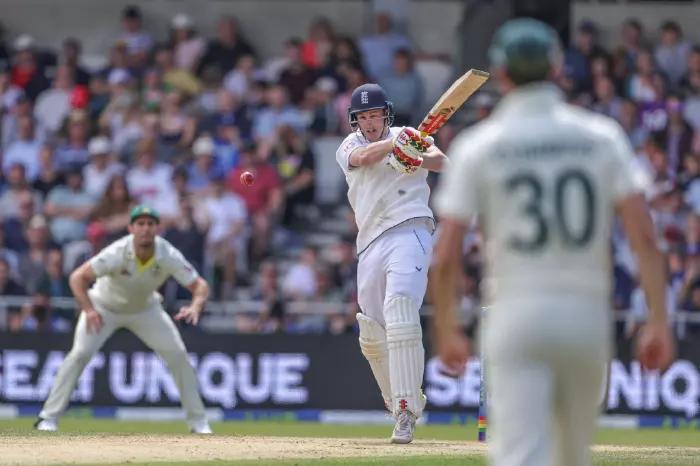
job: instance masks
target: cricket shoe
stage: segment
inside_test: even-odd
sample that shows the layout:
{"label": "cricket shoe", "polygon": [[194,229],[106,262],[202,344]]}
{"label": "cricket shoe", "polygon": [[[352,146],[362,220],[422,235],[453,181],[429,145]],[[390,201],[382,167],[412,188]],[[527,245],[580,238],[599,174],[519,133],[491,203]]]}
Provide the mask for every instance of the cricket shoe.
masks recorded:
{"label": "cricket shoe", "polygon": [[34,424],[34,428],[39,431],[54,432],[58,431],[57,421],[54,419],[47,419],[39,417]]}
{"label": "cricket shoe", "polygon": [[192,423],[191,428],[191,433],[198,434],[208,435],[213,433],[209,425],[208,421],[204,420],[199,420],[201,421],[196,421]]}
{"label": "cricket shoe", "polygon": [[413,440],[416,422],[416,416],[411,411],[403,410],[398,413],[396,420],[396,424],[395,424],[391,439],[391,443],[400,444],[408,444]]}

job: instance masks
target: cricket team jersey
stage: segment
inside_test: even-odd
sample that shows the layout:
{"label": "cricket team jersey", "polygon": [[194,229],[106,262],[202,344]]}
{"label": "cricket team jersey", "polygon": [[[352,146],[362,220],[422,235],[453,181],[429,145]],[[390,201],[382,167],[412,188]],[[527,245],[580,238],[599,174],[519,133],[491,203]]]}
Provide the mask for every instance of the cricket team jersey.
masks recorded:
{"label": "cricket team jersey", "polygon": [[536,84],[520,88],[506,96],[488,120],[464,131],[455,139],[449,151],[452,166],[445,176],[436,199],[439,214],[467,224],[476,215],[485,234],[486,278],[483,285],[487,300],[519,299],[523,297],[561,295],[575,290],[598,299],[608,299],[611,281],[611,228],[616,202],[644,189],[648,181],[643,171],[636,161],[627,137],[619,125],[611,119],[565,103],[559,91],[549,84]]}
{"label": "cricket team jersey", "polygon": [[[355,215],[358,232],[356,243],[358,254],[364,251],[370,243],[387,230],[413,218],[428,217],[432,220],[433,214],[428,204],[430,189],[427,183],[428,170],[420,167],[414,174],[405,174],[397,172],[388,163],[388,153],[385,160],[370,166],[358,167],[350,167],[349,158],[354,150],[370,144],[358,130],[346,137],[336,152],[336,159],[344,173],[348,184],[348,198]],[[393,138],[402,128],[392,126],[385,139]]]}
{"label": "cricket team jersey", "polygon": [[154,256],[143,265],[135,255],[132,235],[128,235],[116,241],[104,249],[90,260],[90,264],[98,279],[89,291],[89,296],[94,304],[116,313],[131,313],[144,311],[160,303],[163,298],[156,292],[170,275],[186,288],[198,278],[198,273],[177,249],[164,239],[156,235]]}

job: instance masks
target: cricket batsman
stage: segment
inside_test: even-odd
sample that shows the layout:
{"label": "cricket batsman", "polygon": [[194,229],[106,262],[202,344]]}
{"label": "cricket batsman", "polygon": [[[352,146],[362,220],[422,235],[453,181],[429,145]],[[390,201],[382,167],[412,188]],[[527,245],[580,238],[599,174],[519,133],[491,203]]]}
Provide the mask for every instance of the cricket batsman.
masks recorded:
{"label": "cricket batsman", "polygon": [[642,193],[647,181],[634,161],[634,155],[624,131],[614,120],[566,103],[560,91],[547,80],[557,74],[562,61],[557,35],[548,25],[533,19],[515,19],[499,28],[489,52],[493,74],[505,96],[487,120],[461,133],[450,148],[451,169],[441,181],[437,202],[442,228],[430,283],[436,323],[436,346],[443,363],[454,372],[462,372],[470,347],[457,329],[455,313],[455,292],[464,235],[473,216],[477,217],[483,232],[486,269],[482,286],[488,309],[482,331],[488,375],[491,464],[498,466],[590,466],[590,446],[595,428],[605,367],[612,353],[610,229],[615,215],[619,215],[639,264],[640,280],[649,304],[649,320],[637,338],[637,358],[646,369],[663,369],[672,361],[673,349],[665,301],[665,260],[657,248],[653,225]]}
{"label": "cricket batsman", "polygon": [[431,260],[433,231],[435,226],[432,212],[428,205],[430,191],[426,179],[429,171],[439,171],[446,165],[446,157],[432,142],[410,127],[391,127],[394,117],[392,105],[382,88],[376,84],[363,84],[353,91],[348,112],[349,122],[354,131],[348,135],[337,150],[336,158],[348,182],[348,198],[355,215],[358,231],[356,243],[359,258],[358,271],[358,301],[361,311],[358,315],[360,349],[369,363],[386,406],[397,420],[390,440],[394,443],[410,443],[413,438],[416,420],[422,413],[426,400],[421,390],[424,367],[424,352],[419,314],[427,285],[427,273]]}
{"label": "cricket batsman", "polygon": [[148,206],[140,205],[133,208],[130,214],[129,234],[113,243],[76,269],[70,276],[70,286],[81,312],[76,327],[73,346],[60,368],[48,397],[34,426],[40,431],[56,431],[58,418],[66,408],[77,381],[87,363],[117,329],[126,328],[135,334],[159,355],[167,364],[178,388],[191,432],[199,434],[212,433],[205,415],[204,405],[199,395],[195,373],[189,361],[184,343],[174,323],[161,304],[162,297],[156,292],[170,275],[193,294],[191,305],[181,308],[174,318],[196,325],[209,293],[209,287],[177,249],[156,234],[159,222],[159,214]]}

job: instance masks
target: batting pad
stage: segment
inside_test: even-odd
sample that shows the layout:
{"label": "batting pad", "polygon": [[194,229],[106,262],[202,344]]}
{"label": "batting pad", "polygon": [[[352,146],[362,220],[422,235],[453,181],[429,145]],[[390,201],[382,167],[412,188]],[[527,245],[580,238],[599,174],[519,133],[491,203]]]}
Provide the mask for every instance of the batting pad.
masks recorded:
{"label": "batting pad", "polygon": [[360,335],[359,340],[361,351],[370,364],[371,369],[379,387],[387,409],[391,409],[392,404],[391,399],[391,387],[390,380],[386,333],[383,327],[375,320],[361,313],[357,313],[356,316],[358,322]]}
{"label": "batting pad", "polygon": [[424,368],[424,349],[422,343],[422,332],[420,324],[418,308],[413,299],[401,296],[389,300],[384,310],[386,325],[386,330],[393,405],[393,411],[395,415],[402,410],[409,410],[418,418],[421,414],[425,404],[421,390]]}

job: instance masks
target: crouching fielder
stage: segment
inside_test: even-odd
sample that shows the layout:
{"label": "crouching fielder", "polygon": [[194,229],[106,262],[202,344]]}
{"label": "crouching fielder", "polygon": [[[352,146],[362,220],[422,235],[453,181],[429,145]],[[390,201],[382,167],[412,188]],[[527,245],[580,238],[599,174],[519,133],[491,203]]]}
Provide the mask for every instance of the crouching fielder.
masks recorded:
{"label": "crouching fielder", "polygon": [[391,127],[393,120],[393,108],[381,87],[375,84],[364,84],[353,91],[348,115],[353,132],[341,144],[335,155],[349,184],[348,197],[358,226],[357,249],[359,258],[358,273],[358,302],[362,312],[357,314],[360,333],[359,341],[362,353],[367,359],[378,384],[385,403],[396,419],[392,443],[407,443],[412,442],[416,419],[421,415],[426,401],[421,389],[424,369],[424,353],[419,313],[427,285],[427,273],[431,258],[434,225],[433,214],[428,205],[430,191],[426,180],[429,170],[440,171],[446,160],[445,155],[428,139],[422,138],[416,129]]}
{"label": "crouching fielder", "polygon": [[[129,235],[117,240],[74,271],[70,277],[70,287],[82,311],[76,327],[73,346],[60,368],[48,397],[35,425],[38,430],[57,431],[57,419],[66,408],[77,381],[85,366],[111,335],[119,328],[128,328],[166,361],[177,385],[190,429],[193,433],[206,434],[211,433],[199,393],[195,373],[189,361],[183,341],[175,325],[161,305],[161,298],[156,291],[168,277],[172,276],[193,294],[192,304],[181,309],[174,319],[196,324],[209,293],[209,287],[178,250],[156,234],[159,217],[157,212],[145,206],[136,206],[131,213]],[[95,286],[87,290],[93,281]]]}

